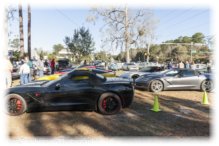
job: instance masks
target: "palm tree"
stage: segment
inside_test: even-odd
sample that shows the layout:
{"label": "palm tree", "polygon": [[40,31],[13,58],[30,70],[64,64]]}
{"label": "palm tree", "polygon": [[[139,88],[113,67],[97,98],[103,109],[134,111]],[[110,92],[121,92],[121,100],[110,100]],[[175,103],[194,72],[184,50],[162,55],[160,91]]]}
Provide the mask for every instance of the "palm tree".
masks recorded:
{"label": "palm tree", "polygon": [[28,57],[31,58],[31,9],[29,4],[28,7]]}
{"label": "palm tree", "polygon": [[20,48],[21,54],[20,52],[20,57],[23,57],[24,53],[24,39],[23,24],[23,19],[22,10],[22,6],[23,5],[19,4],[19,23],[20,37]]}

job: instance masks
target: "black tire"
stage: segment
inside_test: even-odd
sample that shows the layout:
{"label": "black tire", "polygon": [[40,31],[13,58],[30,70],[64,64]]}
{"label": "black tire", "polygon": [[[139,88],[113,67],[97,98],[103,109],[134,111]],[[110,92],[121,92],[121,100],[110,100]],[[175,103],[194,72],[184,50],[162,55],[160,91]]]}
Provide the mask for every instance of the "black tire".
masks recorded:
{"label": "black tire", "polygon": [[213,90],[213,82],[210,80],[204,80],[201,85],[201,91],[205,91],[210,92]]}
{"label": "black tire", "polygon": [[108,115],[112,115],[117,113],[121,110],[122,106],[120,97],[117,95],[113,93],[105,93],[101,95],[98,101],[98,110],[101,114]]}
{"label": "black tire", "polygon": [[10,94],[6,96],[6,113],[11,116],[18,116],[26,112],[27,108],[27,105],[25,100],[24,99],[24,98],[17,94]]}
{"label": "black tire", "polygon": [[152,82],[151,80],[150,87],[150,91],[155,92],[161,92],[163,89],[163,83],[159,80],[153,80]]}

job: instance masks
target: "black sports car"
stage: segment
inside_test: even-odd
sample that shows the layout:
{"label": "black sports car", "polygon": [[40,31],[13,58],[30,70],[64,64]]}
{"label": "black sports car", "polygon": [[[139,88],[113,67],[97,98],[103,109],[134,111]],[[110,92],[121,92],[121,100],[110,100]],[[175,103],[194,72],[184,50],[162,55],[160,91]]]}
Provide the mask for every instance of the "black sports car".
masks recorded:
{"label": "black sports car", "polygon": [[7,109],[9,115],[19,115],[25,112],[40,111],[48,111],[71,110],[84,110],[97,111],[103,114],[114,114],[118,112],[123,108],[128,107],[132,102],[134,95],[134,90],[133,86],[129,81],[129,80],[117,78],[106,78],[101,75],[92,72],[87,70],[74,70],[64,75],[57,80],[49,81],[39,81],[20,86],[13,87],[8,89],[6,96],[8,107],[8,111]]}
{"label": "black sports car", "polygon": [[197,90],[202,90],[209,91],[213,90],[213,82],[211,74],[203,74],[195,70],[187,69],[172,69],[165,72],[157,74],[149,74],[143,75],[136,79],[135,86],[137,88],[141,88],[149,90],[153,92],[159,92],[163,90],[192,90],[190,89]]}

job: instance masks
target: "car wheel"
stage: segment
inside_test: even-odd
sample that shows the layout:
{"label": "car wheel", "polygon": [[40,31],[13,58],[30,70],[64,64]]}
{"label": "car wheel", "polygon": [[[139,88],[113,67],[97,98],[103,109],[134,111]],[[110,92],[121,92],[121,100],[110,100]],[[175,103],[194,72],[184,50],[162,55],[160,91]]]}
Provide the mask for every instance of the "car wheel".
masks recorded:
{"label": "car wheel", "polygon": [[163,90],[163,83],[159,80],[153,80],[150,85],[150,90],[153,92],[159,92]]}
{"label": "car wheel", "polygon": [[201,91],[205,91],[209,92],[213,90],[213,82],[210,80],[206,80],[202,82],[201,87]]}
{"label": "car wheel", "polygon": [[26,113],[27,107],[27,105],[25,100],[24,99],[24,98],[17,94],[10,94],[6,96],[6,108],[7,108],[6,110],[7,114],[13,116],[17,116],[23,114],[25,111]]}
{"label": "car wheel", "polygon": [[117,113],[121,110],[122,106],[121,101],[118,95],[117,95],[113,93],[106,93],[102,94],[98,101],[98,110],[101,114],[108,115],[116,114]]}

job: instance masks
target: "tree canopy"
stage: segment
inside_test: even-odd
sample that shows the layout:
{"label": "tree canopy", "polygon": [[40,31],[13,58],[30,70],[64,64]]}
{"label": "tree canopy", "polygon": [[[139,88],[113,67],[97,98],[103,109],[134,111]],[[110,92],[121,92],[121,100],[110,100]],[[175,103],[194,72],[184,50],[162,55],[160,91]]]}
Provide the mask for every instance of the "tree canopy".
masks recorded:
{"label": "tree canopy", "polygon": [[94,42],[91,34],[90,33],[89,29],[85,29],[85,27],[80,27],[82,28],[76,29],[74,31],[73,37],[66,36],[64,40],[65,43],[70,51],[75,55],[79,57],[84,56],[86,56],[90,54],[94,49]]}
{"label": "tree canopy", "polygon": [[58,53],[58,52],[62,50],[63,48],[64,50],[64,46],[61,44],[56,44],[54,45],[53,46],[53,52],[56,56]]}

